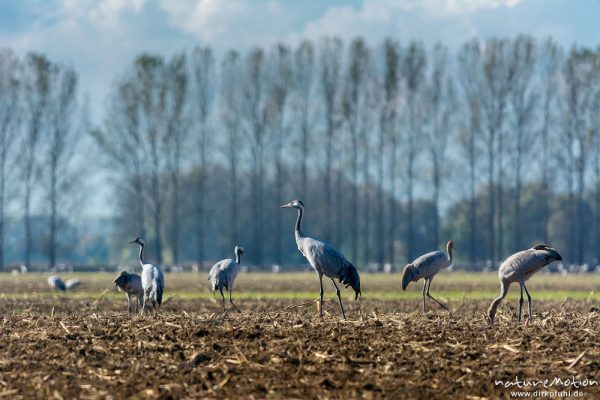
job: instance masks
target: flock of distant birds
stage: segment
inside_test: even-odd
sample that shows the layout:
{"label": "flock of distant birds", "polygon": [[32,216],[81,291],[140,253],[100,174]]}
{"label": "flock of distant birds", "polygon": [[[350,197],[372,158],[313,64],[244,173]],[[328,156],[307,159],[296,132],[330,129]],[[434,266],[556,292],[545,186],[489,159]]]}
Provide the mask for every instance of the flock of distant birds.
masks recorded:
{"label": "flock of distant birds", "polygon": [[[280,208],[293,208],[297,210],[297,219],[295,225],[295,239],[298,249],[317,273],[320,285],[319,312],[323,316],[323,276],[331,279],[335,288],[342,316],[346,317],[336,278],[346,288],[351,287],[355,293],[355,301],[361,294],[360,276],[355,266],[345,258],[343,254],[324,242],[305,235],[301,227],[305,204],[299,200],[293,200]],[[531,297],[525,283],[533,274],[552,262],[562,260],[561,255],[553,248],[545,244],[538,244],[533,247],[513,254],[502,263],[499,269],[500,294],[491,304],[487,313],[488,323],[493,324],[498,306],[507,294],[510,285],[517,282],[520,286],[520,294],[518,320],[520,321],[523,307],[523,290],[528,298],[528,312],[527,323],[532,319]],[[160,309],[165,285],[165,278],[160,266],[144,262],[143,256],[145,244],[144,240],[139,237],[129,243],[139,245],[139,260],[142,267],[141,275],[122,271],[114,281],[115,286],[127,295],[128,313],[132,313],[132,299],[135,303],[136,311],[143,315],[147,303],[151,304],[155,314]],[[446,248],[447,254],[441,251],[434,251],[420,256],[404,268],[401,287],[405,291],[409,284],[424,279],[423,293],[423,311],[426,311],[426,296],[443,308],[448,309],[445,305],[433,297],[429,292],[431,283],[436,274],[445,268],[452,267],[454,243],[449,241]],[[241,262],[241,257],[244,252],[242,247],[234,246],[235,259],[225,259],[218,262],[211,268],[208,278],[213,295],[218,289],[221,295],[223,310],[225,310],[225,296],[222,289],[229,291],[229,303],[238,311],[232,297],[233,287]],[[47,280],[51,286],[62,291],[70,290],[81,282],[77,279],[72,279],[64,282],[57,276],[52,276]]]}

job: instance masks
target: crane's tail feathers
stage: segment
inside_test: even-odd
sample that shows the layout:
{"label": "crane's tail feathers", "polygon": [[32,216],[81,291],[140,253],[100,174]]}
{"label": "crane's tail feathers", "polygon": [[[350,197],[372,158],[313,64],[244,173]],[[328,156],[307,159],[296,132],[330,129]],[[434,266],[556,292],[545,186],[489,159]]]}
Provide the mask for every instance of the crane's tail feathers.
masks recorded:
{"label": "crane's tail feathers", "polygon": [[402,284],[402,289],[405,290],[410,282],[413,280],[414,274],[414,266],[411,264],[407,264],[404,269],[403,271]]}
{"label": "crane's tail feathers", "polygon": [[360,277],[356,268],[352,264],[348,264],[347,268],[343,268],[339,276],[340,281],[347,289],[350,285],[355,292],[355,300],[357,300],[358,296],[363,294],[361,292],[360,281]]}

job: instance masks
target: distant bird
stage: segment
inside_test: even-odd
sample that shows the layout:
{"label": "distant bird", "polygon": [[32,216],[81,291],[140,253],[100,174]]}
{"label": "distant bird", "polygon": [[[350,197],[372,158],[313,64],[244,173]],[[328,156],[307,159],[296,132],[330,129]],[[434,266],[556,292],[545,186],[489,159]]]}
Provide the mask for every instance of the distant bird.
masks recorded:
{"label": "distant bird", "polygon": [[436,274],[444,268],[452,266],[454,245],[452,240],[447,243],[447,254],[441,251],[434,251],[421,256],[405,267],[403,272],[402,285],[402,289],[405,291],[410,282],[417,282],[419,279],[424,278],[423,295],[423,312],[425,312],[426,302],[426,296],[430,298],[443,308],[447,310],[447,307],[429,294],[431,282]]}
{"label": "distant bird", "polygon": [[144,292],[141,314],[143,315],[146,303],[147,300],[152,302],[154,312],[157,312],[162,302],[162,297],[164,289],[164,275],[159,266],[151,264],[144,263],[143,254],[145,244],[144,240],[139,237],[129,243],[131,244],[138,244],[140,247],[139,256],[139,260],[142,267],[141,281]]}
{"label": "distant bird", "polygon": [[65,284],[62,279],[58,276],[57,275],[53,275],[48,278],[48,284],[55,289],[64,292],[66,292],[67,288]]}
{"label": "distant bird", "polygon": [[239,313],[239,310],[233,302],[232,297],[233,287],[241,262],[241,256],[244,252],[243,248],[239,246],[234,247],[235,260],[231,259],[225,259],[218,262],[211,268],[208,279],[209,279],[213,293],[218,289],[222,297],[223,312],[225,309],[225,298],[223,292],[223,287],[229,291],[230,303]]}
{"label": "distant bird", "polygon": [[65,282],[66,290],[69,291],[79,286],[81,282],[80,281],[78,278],[73,278],[71,279],[70,279]]}
{"label": "distant bird", "polygon": [[520,294],[518,319],[520,322],[523,302],[523,290],[525,290],[528,300],[528,315],[527,322],[531,321],[531,297],[524,283],[535,273],[547,265],[555,261],[561,261],[562,257],[555,249],[545,244],[539,244],[531,248],[514,254],[505,260],[499,268],[500,290],[500,295],[491,304],[488,310],[488,322],[492,325],[499,304],[507,294],[510,284],[516,282],[520,285]]}
{"label": "distant bird", "polygon": [[318,274],[320,285],[320,315],[322,318],[323,312],[323,275],[331,279],[335,287],[341,311],[344,319],[346,318],[340,294],[340,290],[335,282],[334,278],[336,278],[346,287],[351,286],[355,293],[355,300],[361,295],[360,282],[360,278],[357,270],[354,265],[347,260],[341,253],[328,244],[305,235],[301,229],[301,222],[304,210],[304,204],[299,200],[294,200],[281,206],[281,208],[297,208],[298,214],[295,229],[295,239],[299,250]]}
{"label": "distant bird", "polygon": [[141,277],[138,275],[133,273],[131,274],[125,271],[121,271],[119,275],[114,281],[115,285],[119,291],[122,291],[126,293],[128,302],[128,315],[131,315],[132,308],[131,301],[132,296],[135,296],[136,302],[136,314],[139,310],[139,306],[143,306],[144,292],[142,285]]}

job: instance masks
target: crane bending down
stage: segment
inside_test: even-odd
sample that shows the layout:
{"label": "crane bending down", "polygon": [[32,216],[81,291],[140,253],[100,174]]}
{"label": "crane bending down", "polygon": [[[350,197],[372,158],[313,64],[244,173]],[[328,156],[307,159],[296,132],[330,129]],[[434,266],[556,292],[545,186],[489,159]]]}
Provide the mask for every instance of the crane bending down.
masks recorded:
{"label": "crane bending down", "polygon": [[545,244],[539,244],[529,249],[515,253],[505,260],[499,268],[500,290],[500,295],[491,304],[488,310],[488,323],[493,324],[495,316],[498,306],[502,300],[507,295],[510,284],[516,282],[520,284],[520,294],[518,319],[520,322],[523,303],[523,290],[525,290],[528,300],[528,314],[527,323],[531,321],[531,297],[525,285],[525,283],[533,274],[552,262],[562,260],[561,255],[553,248]]}
{"label": "crane bending down", "polygon": [[80,285],[81,281],[77,278],[70,279],[65,282],[57,275],[53,275],[48,278],[48,284],[57,290],[64,292],[70,291]]}
{"label": "crane bending down", "polygon": [[213,293],[218,289],[222,297],[223,312],[225,309],[225,298],[223,292],[223,287],[229,291],[230,303],[239,313],[240,311],[233,302],[232,297],[233,285],[238,273],[239,267],[241,264],[241,256],[244,252],[243,248],[239,246],[234,247],[235,260],[231,259],[225,259],[218,262],[211,268],[208,279],[209,279]]}
{"label": "crane bending down", "polygon": [[136,314],[139,310],[139,306],[143,305],[144,291],[142,284],[141,277],[134,273],[129,273],[126,271],[121,271],[118,277],[113,281],[118,290],[126,293],[128,302],[128,315],[131,315],[132,307],[131,300],[132,296],[135,296],[136,302]]}
{"label": "crane bending down", "polygon": [[138,244],[140,247],[139,256],[139,260],[142,267],[141,281],[144,294],[141,313],[143,315],[147,299],[152,302],[154,312],[156,314],[161,305],[164,288],[164,275],[159,266],[151,264],[144,263],[143,258],[143,253],[145,245],[144,239],[137,238],[129,243],[131,244]]}
{"label": "crane bending down", "polygon": [[431,282],[436,274],[444,268],[452,266],[454,245],[453,241],[447,242],[447,255],[441,251],[434,251],[421,256],[405,267],[403,272],[402,287],[405,291],[410,282],[417,282],[419,279],[424,278],[423,295],[423,312],[425,312],[426,302],[426,296],[430,298],[443,308],[447,310],[447,307],[429,294]]}
{"label": "crane bending down", "polygon": [[360,282],[360,278],[357,270],[354,265],[347,260],[342,254],[328,244],[305,235],[301,229],[301,221],[303,216],[304,204],[299,200],[294,200],[281,206],[281,208],[297,208],[298,214],[295,229],[295,239],[299,250],[318,274],[320,285],[320,315],[322,318],[323,312],[323,284],[322,280],[324,275],[331,279],[335,288],[343,318],[346,318],[340,294],[340,290],[335,282],[334,278],[336,278],[346,287],[351,286],[355,293],[355,300],[361,295]]}

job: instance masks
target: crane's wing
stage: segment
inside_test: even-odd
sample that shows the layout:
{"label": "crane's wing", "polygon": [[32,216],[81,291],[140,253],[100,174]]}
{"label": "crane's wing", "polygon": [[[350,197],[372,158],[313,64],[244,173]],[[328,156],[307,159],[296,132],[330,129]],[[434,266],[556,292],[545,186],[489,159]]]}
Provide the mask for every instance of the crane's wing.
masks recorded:
{"label": "crane's wing", "polygon": [[414,281],[434,275],[438,272],[443,268],[449,265],[449,262],[446,254],[440,251],[434,251],[421,256],[416,259],[412,264],[415,269],[413,280]]}
{"label": "crane's wing", "polygon": [[558,258],[552,258],[552,254],[547,251],[532,249],[528,249],[514,254],[505,260],[499,268],[499,275],[501,279],[506,279],[513,282],[527,280],[530,276]]}
{"label": "crane's wing", "polygon": [[361,294],[360,283],[360,278],[357,270],[354,265],[347,260],[340,252],[328,244],[311,238],[304,238],[303,247],[307,258],[317,269],[322,271],[324,275],[330,278],[337,278],[346,287],[351,286],[356,294],[355,299]]}

